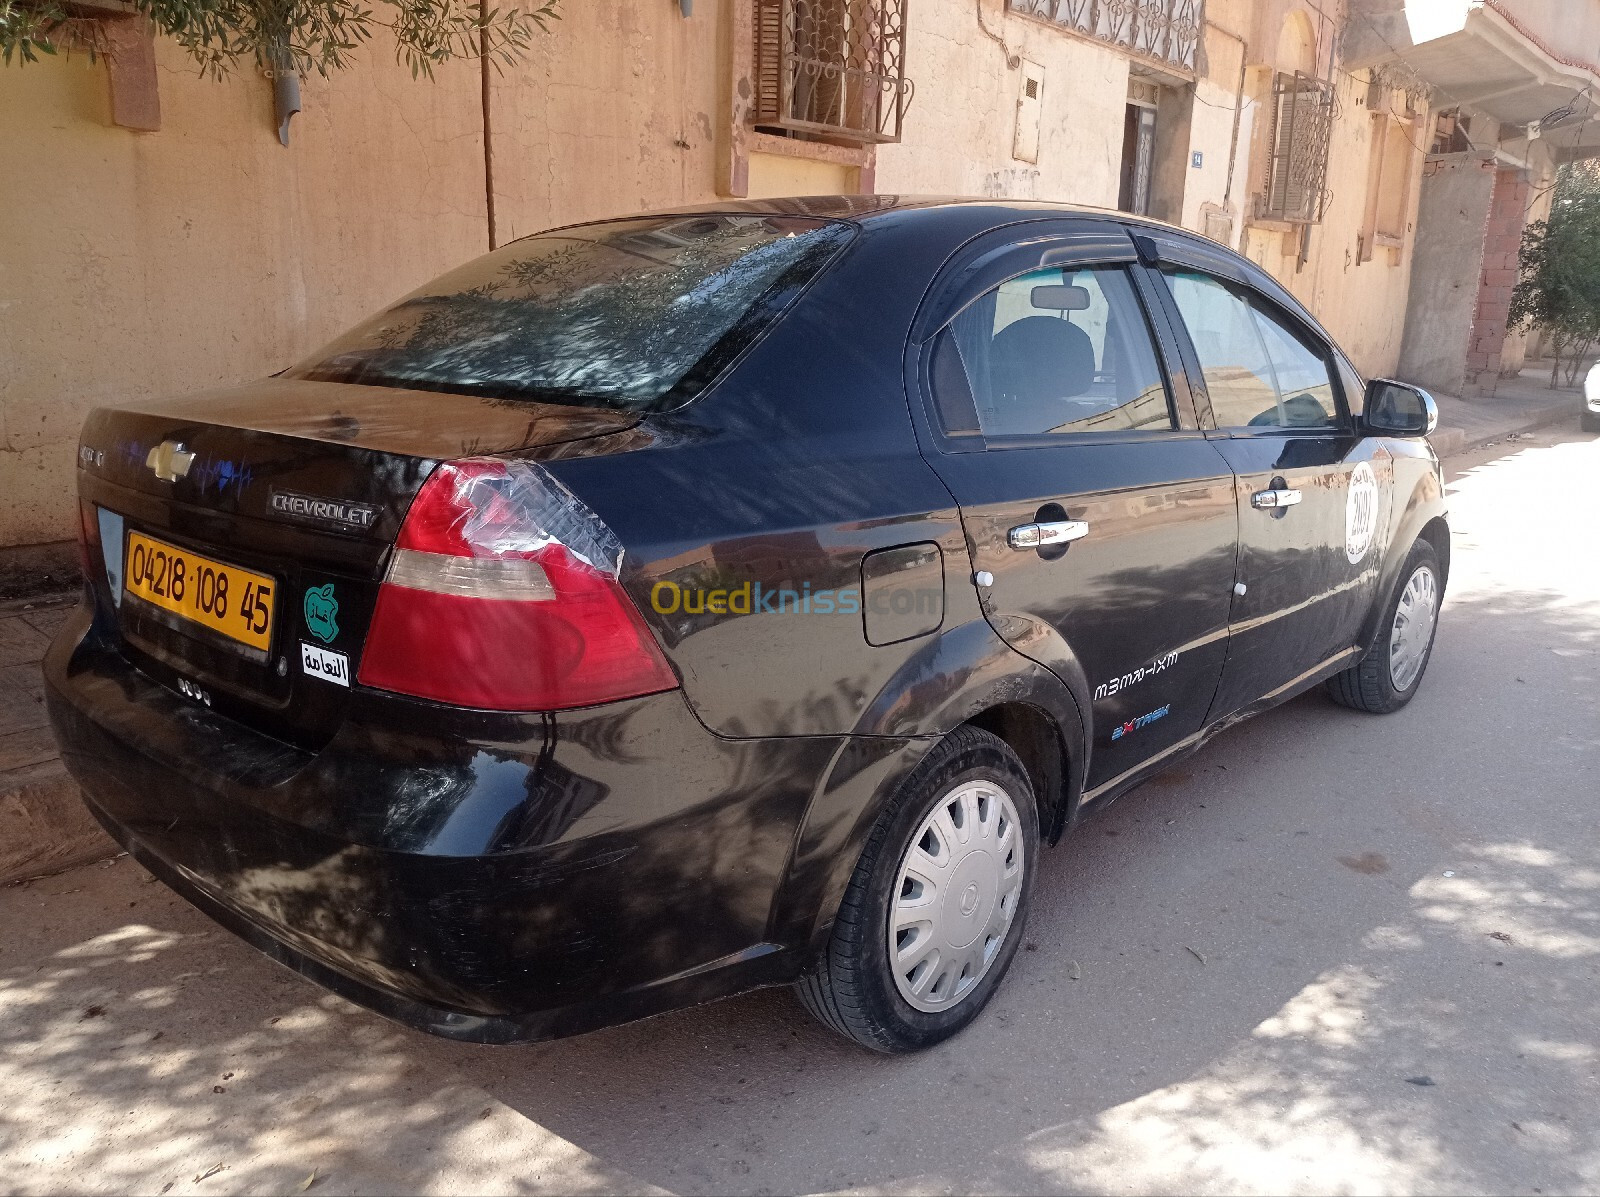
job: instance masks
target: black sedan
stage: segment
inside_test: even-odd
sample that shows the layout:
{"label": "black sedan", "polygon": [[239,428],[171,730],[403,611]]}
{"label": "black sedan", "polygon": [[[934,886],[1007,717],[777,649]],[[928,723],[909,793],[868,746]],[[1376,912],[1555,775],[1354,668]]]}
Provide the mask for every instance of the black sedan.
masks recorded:
{"label": "black sedan", "polygon": [[1314,319],[1266,273],[1211,241],[1139,219],[1040,204],[846,197],[753,202],[565,227],[512,243],[424,287],[285,373],[246,387],[92,412],[78,450],[86,598],[47,656],[48,704],[64,757],[100,822],[166,884],[280,962],[404,1024],[466,1041],[514,1042],[567,1034],[764,985],[792,983],[812,1012],[845,1035],[885,1052],[923,1048],[957,1032],[984,1007],[1017,950],[1043,846],[1228,725],[1320,684],[1341,704],[1388,713],[1415,695],[1430,652],[1451,551],[1427,395],[1398,382],[1364,382]]}

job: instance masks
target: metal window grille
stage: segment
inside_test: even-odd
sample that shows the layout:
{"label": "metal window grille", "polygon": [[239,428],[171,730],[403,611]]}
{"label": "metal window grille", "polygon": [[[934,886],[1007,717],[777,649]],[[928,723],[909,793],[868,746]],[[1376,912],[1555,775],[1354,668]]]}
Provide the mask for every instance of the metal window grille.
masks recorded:
{"label": "metal window grille", "polygon": [[1010,9],[1045,20],[1169,67],[1194,72],[1199,34],[1203,25],[1204,0],[1007,0]]}
{"label": "metal window grille", "polygon": [[1333,103],[1332,90],[1321,80],[1298,73],[1275,75],[1269,141],[1270,152],[1266,190],[1257,200],[1257,217],[1301,224],[1312,224],[1321,222]]}
{"label": "metal window grille", "polygon": [[904,75],[906,0],[755,0],[755,124],[864,142],[899,142],[903,119],[915,88]]}

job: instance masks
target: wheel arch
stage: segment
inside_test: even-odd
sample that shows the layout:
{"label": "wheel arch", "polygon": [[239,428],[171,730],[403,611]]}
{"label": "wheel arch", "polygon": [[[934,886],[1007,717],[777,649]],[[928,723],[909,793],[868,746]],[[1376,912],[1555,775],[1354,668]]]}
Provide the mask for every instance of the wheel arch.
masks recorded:
{"label": "wheel arch", "polygon": [[920,665],[911,662],[901,680],[870,704],[855,734],[844,738],[816,786],[797,831],[786,878],[774,907],[770,936],[774,942],[816,950],[824,944],[870,832],[891,798],[933,748],[959,728],[972,724],[999,736],[1021,759],[1036,790],[1042,842],[1054,843],[1076,815],[1087,769],[1088,741],[1084,708],[1056,672],[1013,650],[982,620],[949,631],[932,643]]}
{"label": "wheel arch", "polygon": [[886,686],[864,713],[856,731],[876,735],[898,729],[943,738],[965,724],[980,727],[1003,739],[1023,761],[1035,790],[1042,840],[1054,844],[1072,819],[1086,780],[1091,744],[1089,688],[1081,666],[1061,636],[1049,627],[1030,637],[1026,655],[999,636],[986,619],[977,619],[945,632]]}
{"label": "wheel arch", "polygon": [[1426,459],[1418,456],[1396,456],[1397,476],[1404,480],[1409,473],[1415,477],[1404,489],[1405,503],[1398,508],[1370,610],[1362,623],[1357,643],[1364,645],[1370,642],[1413,546],[1420,540],[1427,540],[1439,559],[1443,582],[1447,582],[1450,565],[1450,535],[1440,476],[1431,452]]}
{"label": "wheel arch", "polygon": [[1443,515],[1438,515],[1429,520],[1418,533],[1418,538],[1427,540],[1433,548],[1439,562],[1441,575],[1441,586],[1447,583],[1450,571],[1451,555],[1451,543],[1449,526]]}
{"label": "wheel arch", "polygon": [[989,708],[969,719],[966,724],[989,732],[1005,742],[1021,760],[1033,789],[1038,813],[1041,842],[1052,845],[1058,841],[1076,804],[1076,795],[1069,797],[1069,757],[1060,726],[1043,708],[1024,702],[1003,702]]}

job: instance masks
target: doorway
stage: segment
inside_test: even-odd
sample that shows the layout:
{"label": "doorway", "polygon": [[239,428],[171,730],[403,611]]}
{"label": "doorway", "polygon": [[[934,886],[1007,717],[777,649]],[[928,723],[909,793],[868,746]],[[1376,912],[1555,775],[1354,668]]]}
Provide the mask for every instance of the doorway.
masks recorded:
{"label": "doorway", "polygon": [[1149,214],[1155,146],[1159,90],[1157,86],[1130,79],[1128,104],[1126,105],[1118,209],[1137,215]]}

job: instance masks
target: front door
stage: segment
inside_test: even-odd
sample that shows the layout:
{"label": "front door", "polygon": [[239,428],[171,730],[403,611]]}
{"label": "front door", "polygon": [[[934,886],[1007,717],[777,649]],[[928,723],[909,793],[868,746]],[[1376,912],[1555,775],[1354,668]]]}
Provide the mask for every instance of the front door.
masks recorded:
{"label": "front door", "polygon": [[931,459],[960,505],[981,598],[992,627],[1020,652],[1057,670],[1080,667],[1091,698],[1092,744],[1089,789],[1115,779],[1199,730],[1212,700],[1224,660],[1237,531],[1233,478],[1226,462],[1198,428],[1183,388],[1181,407],[1169,386],[1140,288],[1159,285],[1142,273],[1121,230],[1074,251],[1072,241],[1033,243],[984,266],[971,290],[950,300],[948,320],[927,338],[929,407],[944,436]]}
{"label": "front door", "polygon": [[1199,364],[1216,429],[1216,445],[1236,473],[1240,536],[1238,576],[1231,610],[1229,654],[1211,716],[1221,718],[1294,686],[1354,644],[1374,597],[1383,546],[1373,543],[1386,523],[1384,507],[1391,488],[1393,466],[1376,441],[1360,436],[1338,391],[1331,349],[1287,311],[1246,286],[1194,270],[1171,266],[1162,270]]}

